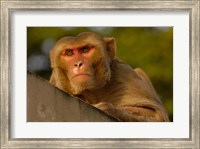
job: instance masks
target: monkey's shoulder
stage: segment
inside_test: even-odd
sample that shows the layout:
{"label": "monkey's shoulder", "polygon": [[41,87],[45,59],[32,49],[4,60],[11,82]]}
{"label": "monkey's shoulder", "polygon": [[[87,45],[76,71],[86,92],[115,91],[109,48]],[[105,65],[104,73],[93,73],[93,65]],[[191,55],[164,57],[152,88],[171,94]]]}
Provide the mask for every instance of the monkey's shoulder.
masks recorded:
{"label": "monkey's shoulder", "polygon": [[152,88],[153,90],[153,86],[149,78],[145,72],[140,68],[136,68],[134,69],[129,65],[121,60],[117,59],[115,59],[114,62],[111,67],[112,72],[113,76],[113,82],[120,82],[122,85],[123,83],[126,88],[127,86],[129,90],[135,90],[139,89],[144,91],[150,89],[148,88]]}
{"label": "monkey's shoulder", "polygon": [[117,58],[115,59],[114,59],[111,65],[111,70],[113,75],[114,74],[117,79],[123,79],[123,81],[128,80],[126,81],[136,80],[134,79],[138,80],[142,80],[141,74],[144,74],[142,75],[147,76],[144,71],[140,68],[135,68],[135,69],[130,66],[130,65],[123,61]]}
{"label": "monkey's shoulder", "polygon": [[127,97],[126,99],[130,100],[131,97],[133,103],[134,101],[135,103],[135,99],[138,99],[159,100],[159,98],[149,78],[146,74],[141,68],[137,68],[133,69],[131,66],[124,62],[118,59],[115,59],[114,63],[113,63],[111,69],[112,67],[113,74],[114,74],[112,83],[115,87],[116,89],[118,85],[119,87],[118,91],[120,90],[123,97]]}

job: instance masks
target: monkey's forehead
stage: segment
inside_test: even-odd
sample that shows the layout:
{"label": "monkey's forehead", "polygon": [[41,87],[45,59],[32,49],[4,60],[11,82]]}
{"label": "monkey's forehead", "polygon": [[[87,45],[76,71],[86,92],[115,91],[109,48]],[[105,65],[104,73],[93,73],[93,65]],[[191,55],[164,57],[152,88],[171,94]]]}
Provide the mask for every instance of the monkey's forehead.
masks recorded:
{"label": "monkey's forehead", "polygon": [[79,33],[77,36],[77,38],[88,37],[89,38],[90,37],[94,38],[94,37],[98,38],[102,38],[99,34],[92,32],[82,32],[83,33]]}
{"label": "monkey's forehead", "polygon": [[89,32],[84,32],[82,33],[81,33],[76,36],[68,36],[64,37],[57,41],[56,45],[54,46],[58,46],[59,44],[59,46],[64,44],[65,45],[75,45],[87,42],[87,43],[98,42],[96,41],[102,42],[103,40],[104,39],[95,33]]}
{"label": "monkey's forehead", "polygon": [[58,42],[66,41],[70,41],[83,40],[89,38],[97,38],[101,39],[102,37],[96,33],[90,32],[84,32],[80,33],[78,35],[74,36],[66,36],[60,39]]}

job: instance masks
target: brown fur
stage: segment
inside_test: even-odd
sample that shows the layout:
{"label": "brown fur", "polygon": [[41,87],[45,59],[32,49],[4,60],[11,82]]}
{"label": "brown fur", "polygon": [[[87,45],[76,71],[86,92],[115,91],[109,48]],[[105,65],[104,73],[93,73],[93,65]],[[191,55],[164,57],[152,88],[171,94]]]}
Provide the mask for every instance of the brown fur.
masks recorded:
{"label": "brown fur", "polygon": [[[163,106],[161,101],[158,96],[151,82],[146,74],[139,68],[133,69],[127,64],[115,57],[115,51],[116,47],[115,43],[114,38],[106,38],[102,39],[100,36],[93,33],[81,33],[76,37],[72,37],[58,42],[50,54],[51,62],[53,70],[51,77],[50,82],[59,88],[71,94],[76,96],[100,109],[109,114],[123,121],[143,121],[141,122],[150,121],[169,121],[167,113]],[[73,42],[77,45],[84,43],[84,42],[94,44],[96,51],[87,60],[90,62],[86,65],[93,65],[89,67],[94,74],[92,82],[88,84],[94,87],[88,87],[84,90],[75,91],[73,86],[70,85],[69,74],[70,68],[65,65],[70,65],[64,61],[60,61],[60,52],[62,49],[62,44],[70,44]]]}

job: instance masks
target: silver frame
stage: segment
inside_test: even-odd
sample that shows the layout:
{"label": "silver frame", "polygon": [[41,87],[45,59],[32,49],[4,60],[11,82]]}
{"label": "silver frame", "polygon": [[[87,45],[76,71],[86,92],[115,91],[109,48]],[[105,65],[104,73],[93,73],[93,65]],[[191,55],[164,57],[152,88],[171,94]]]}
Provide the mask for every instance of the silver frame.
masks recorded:
{"label": "silver frame", "polygon": [[[199,36],[200,32],[199,28],[200,26],[200,4],[199,0],[172,0],[164,1],[160,0],[156,1],[152,0],[144,1],[120,0],[116,1],[112,0],[89,0],[91,1],[86,0],[82,1],[74,0],[69,1],[65,0],[49,0],[45,1],[33,0],[29,1],[15,0],[10,1],[8,0],[0,0],[1,4],[1,34],[0,69],[0,83],[1,115],[0,119],[1,121],[1,148],[196,148],[194,149],[200,148],[200,117],[199,112],[200,82],[199,78],[200,60],[200,40]],[[49,139],[44,138],[40,139],[12,139],[10,136],[10,119],[11,87],[10,83],[11,79],[10,46],[10,41],[11,35],[10,31],[11,21],[10,19],[11,13],[17,10],[47,10],[51,11],[58,10],[89,10],[141,10],[139,11],[154,10],[162,11],[165,10],[176,11],[185,10],[190,12],[190,59],[189,61],[190,67],[189,66],[190,77],[190,137],[187,139],[176,138],[166,139],[158,139],[154,138],[150,139],[100,139]]]}

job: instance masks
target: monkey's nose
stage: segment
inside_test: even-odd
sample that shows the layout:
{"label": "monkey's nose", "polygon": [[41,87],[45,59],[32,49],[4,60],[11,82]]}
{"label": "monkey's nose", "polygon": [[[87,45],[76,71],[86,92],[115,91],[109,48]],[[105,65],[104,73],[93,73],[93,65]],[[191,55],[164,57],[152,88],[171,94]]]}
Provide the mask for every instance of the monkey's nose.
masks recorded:
{"label": "monkey's nose", "polygon": [[76,63],[75,66],[76,67],[80,68],[81,67],[83,63],[80,61]]}

